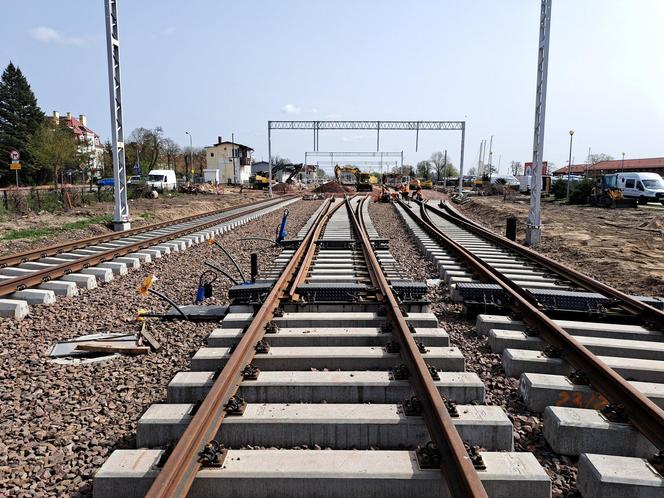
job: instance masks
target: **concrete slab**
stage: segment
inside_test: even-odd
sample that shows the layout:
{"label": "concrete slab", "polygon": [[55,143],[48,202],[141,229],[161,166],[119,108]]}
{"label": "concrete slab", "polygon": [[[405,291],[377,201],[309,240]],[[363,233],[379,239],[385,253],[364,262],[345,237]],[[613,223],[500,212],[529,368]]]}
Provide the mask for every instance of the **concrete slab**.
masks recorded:
{"label": "concrete slab", "polygon": [[136,269],[140,268],[140,260],[141,259],[128,256],[114,258],[112,262],[125,264],[128,269]]}
{"label": "concrete slab", "polygon": [[[622,339],[646,341],[664,341],[664,334],[660,331],[653,331],[637,325],[586,322],[563,320],[553,320],[569,333],[573,335],[592,337],[602,337],[616,339]],[[508,316],[483,314],[477,316],[476,325],[476,330],[479,335],[487,335],[490,329],[515,330],[524,330],[526,326],[522,321],[513,319]]]}
{"label": "concrete slab", "polygon": [[[272,347],[268,353],[255,356],[252,363],[262,370],[309,370],[313,368],[320,370],[337,370],[391,369],[401,363],[399,354],[387,353],[382,347]],[[440,370],[447,371],[463,371],[465,366],[463,356],[457,347],[430,347],[423,357],[428,364]],[[194,355],[191,362],[191,370],[196,371],[212,371],[226,364],[229,348],[201,348]]]}
{"label": "concrete slab", "polygon": [[[401,404],[256,404],[249,403],[242,416],[225,418],[220,432],[213,438],[228,447],[239,447],[246,445],[269,447],[319,446],[343,449],[378,447],[382,449],[415,449],[416,445],[426,444],[430,439],[424,420],[421,416],[405,416]],[[500,406],[458,405],[459,416],[451,419],[462,439],[472,445],[478,445],[490,451],[509,451],[513,449],[512,424]],[[194,404],[152,404],[138,422],[136,433],[138,447],[155,447],[164,445],[181,437],[192,418],[190,414]]]}
{"label": "concrete slab", "polygon": [[88,290],[93,289],[97,287],[97,278],[93,275],[88,275],[80,273],[72,273],[60,277],[59,281],[71,282],[75,283],[77,287]]}
{"label": "concrete slab", "polygon": [[55,295],[65,296],[69,297],[78,296],[78,291],[77,284],[73,282],[64,281],[58,280],[41,283],[38,287],[40,289],[53,291]]}
{"label": "concrete slab", "polygon": [[110,282],[113,278],[113,271],[109,268],[94,267],[92,268],[87,268],[79,271],[82,274],[91,275],[95,276],[97,280],[103,283]]}
{"label": "concrete slab", "polygon": [[[530,411],[543,412],[546,406],[560,406],[599,409],[607,404],[607,400],[590,386],[573,384],[566,376],[530,373],[526,373],[521,376],[520,383],[520,389],[524,402]],[[664,409],[664,384],[630,381],[632,385],[660,407]]]}
{"label": "concrete slab", "polygon": [[106,268],[111,269],[114,274],[121,275],[126,275],[128,272],[126,263],[112,261],[108,262],[101,263],[96,267],[101,268]]}
{"label": "concrete slab", "polygon": [[[257,380],[241,382],[239,391],[241,396],[251,403],[295,403],[299,402],[314,403],[397,403],[409,398],[414,394],[409,380],[394,380],[389,371],[261,371]],[[440,381],[433,381],[443,396],[459,403],[484,402],[484,384],[474,372],[439,372]],[[203,398],[213,385],[213,372],[209,371],[177,373],[168,385],[167,402],[172,403],[194,403]]]}
{"label": "concrete slab", "polygon": [[51,264],[49,264],[42,262],[34,262],[30,261],[32,262],[27,262],[19,264],[17,268],[28,270],[42,270],[51,268],[55,265]]}
{"label": "concrete slab", "polygon": [[[357,328],[320,328],[287,328],[281,329],[275,334],[271,334],[267,339],[271,346],[383,346],[392,339],[391,335],[384,333],[378,328],[373,327]],[[240,340],[243,334],[243,329],[235,328],[222,328],[213,330],[207,341],[209,347],[229,347]],[[449,345],[449,336],[442,328],[416,328],[413,337],[427,346],[439,346],[443,347]]]}
{"label": "concrete slab", "polygon": [[162,245],[158,245],[154,246],[147,250],[142,251],[147,252],[152,249],[157,250],[163,255],[167,255],[171,253],[171,247],[170,247],[163,244]]}
{"label": "concrete slab", "polygon": [[27,316],[29,312],[28,304],[25,300],[15,299],[0,299],[0,317],[6,317],[13,318],[17,320],[21,320]]}
{"label": "concrete slab", "polygon": [[661,498],[664,494],[664,477],[656,471],[646,459],[630,457],[599,454],[582,454],[578,463],[577,488],[584,498]]}
{"label": "concrete slab", "polygon": [[[449,490],[440,470],[420,470],[414,452],[393,450],[367,451],[345,450],[315,451],[281,450],[236,450],[230,449],[223,467],[199,470],[188,497],[195,498],[222,496],[233,498],[258,498],[277,497],[308,498],[321,495],[321,490],[325,490],[325,498],[346,498],[350,496],[407,498],[431,496],[450,498]],[[512,497],[551,498],[551,480],[531,453],[480,452],[487,468],[477,472],[489,496],[497,498]],[[161,457],[162,450],[115,450],[96,474],[94,480],[94,498],[136,498],[144,496],[158,473],[156,464]]]}
{"label": "concrete slab", "polygon": [[153,247],[154,248],[145,249],[141,249],[141,253],[149,255],[152,259],[157,259],[162,257],[162,251]]}
{"label": "concrete slab", "polygon": [[55,294],[52,290],[36,289],[26,289],[24,290],[15,292],[9,296],[10,299],[15,300],[21,300],[26,302],[31,305],[49,305],[56,302]]}
{"label": "concrete slab", "polygon": [[653,456],[658,449],[643,436],[630,424],[619,423],[608,421],[598,410],[576,408],[558,407],[547,407],[544,412],[543,423],[543,433],[547,442],[556,453],[572,456],[577,456],[583,453],[596,453],[640,457]]}
{"label": "concrete slab", "polygon": [[59,257],[48,257],[42,258],[37,262],[54,265],[67,264],[71,262],[71,259],[62,258],[58,256]]}
{"label": "concrete slab", "polygon": [[12,277],[24,277],[33,274],[36,270],[14,267],[8,267],[0,269],[0,275]]}
{"label": "concrete slab", "polygon": [[141,263],[148,263],[152,262],[152,256],[149,254],[145,252],[135,252],[137,253],[132,253],[128,254],[128,257],[134,258],[138,259]]}
{"label": "concrete slab", "polygon": [[[341,326],[346,328],[365,327],[378,327],[385,322],[385,317],[380,316],[376,313],[368,312],[345,313],[331,312],[295,312],[293,313],[284,313],[284,317],[279,317],[274,320],[280,328],[306,328],[325,327],[332,324],[337,327]],[[406,318],[407,322],[418,328],[438,328],[438,321],[434,313],[410,313]],[[242,328],[251,321],[253,314],[249,313],[230,313],[223,319],[223,328]]]}
{"label": "concrete slab", "polygon": [[565,375],[571,373],[572,369],[569,364],[560,358],[551,358],[538,351],[534,351],[508,348],[503,351],[502,362],[503,367],[507,376],[514,377],[519,377],[526,372],[543,373]]}

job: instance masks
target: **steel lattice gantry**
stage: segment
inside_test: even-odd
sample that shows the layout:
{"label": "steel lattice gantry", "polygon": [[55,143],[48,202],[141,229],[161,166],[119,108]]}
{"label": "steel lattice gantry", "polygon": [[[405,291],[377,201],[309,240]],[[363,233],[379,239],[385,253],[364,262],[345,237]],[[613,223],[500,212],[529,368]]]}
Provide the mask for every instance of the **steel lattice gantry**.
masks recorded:
{"label": "steel lattice gantry", "polygon": [[105,0],[106,31],[107,35],[108,65],[111,124],[112,154],[114,169],[114,202],[115,200],[113,223],[115,230],[125,230],[130,228],[130,222],[127,197],[123,120],[121,82],[117,4],[117,0]]}
{"label": "steel lattice gantry", "polygon": [[[459,176],[463,177],[465,134],[465,121],[355,121],[347,120],[325,121],[314,121],[294,120],[280,121],[268,121],[268,150],[270,183],[269,192],[271,197],[272,193],[271,175],[272,171],[271,136],[272,130],[313,130],[313,150],[318,152],[319,136],[319,130],[376,130],[376,151],[380,151],[380,132],[387,130],[407,130],[416,131],[416,145],[415,149],[417,152],[419,137],[419,131],[461,131],[461,146],[459,167],[460,171]],[[461,192],[463,182],[460,180],[458,188]]]}

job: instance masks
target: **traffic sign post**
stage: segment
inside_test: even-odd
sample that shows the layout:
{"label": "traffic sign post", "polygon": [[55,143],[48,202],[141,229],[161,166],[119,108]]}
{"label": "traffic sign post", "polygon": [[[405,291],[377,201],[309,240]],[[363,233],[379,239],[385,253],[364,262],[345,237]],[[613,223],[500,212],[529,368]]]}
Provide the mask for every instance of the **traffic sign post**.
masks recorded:
{"label": "traffic sign post", "polygon": [[15,171],[16,177],[16,187],[19,188],[19,179],[18,172],[21,168],[20,155],[19,151],[13,149],[9,151],[9,156],[11,160],[10,169]]}

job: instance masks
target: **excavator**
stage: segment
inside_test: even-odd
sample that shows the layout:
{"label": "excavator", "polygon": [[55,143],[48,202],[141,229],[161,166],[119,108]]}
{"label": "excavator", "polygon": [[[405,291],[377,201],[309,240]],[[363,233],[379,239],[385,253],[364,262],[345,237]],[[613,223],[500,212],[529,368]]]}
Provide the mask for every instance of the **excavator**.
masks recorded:
{"label": "excavator", "polygon": [[618,174],[606,174],[597,179],[597,184],[593,187],[589,199],[590,206],[595,206],[611,208],[637,208],[637,200],[625,198],[622,191],[618,186]]}
{"label": "excavator", "polygon": [[371,174],[361,172],[359,168],[351,166],[342,166],[336,165],[334,170],[336,179],[341,185],[350,186],[355,186],[358,191],[372,191]]}

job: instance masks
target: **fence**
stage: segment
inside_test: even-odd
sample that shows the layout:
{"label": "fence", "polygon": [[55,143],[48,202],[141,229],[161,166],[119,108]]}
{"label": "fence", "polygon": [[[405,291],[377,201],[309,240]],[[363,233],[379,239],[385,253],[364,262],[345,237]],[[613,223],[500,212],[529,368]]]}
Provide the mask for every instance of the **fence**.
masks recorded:
{"label": "fence", "polygon": [[39,187],[7,188],[0,192],[1,210],[7,214],[20,215],[41,211],[56,212],[67,211],[73,208],[100,202],[113,201],[113,188],[103,188],[84,186],[68,186],[59,189]]}

